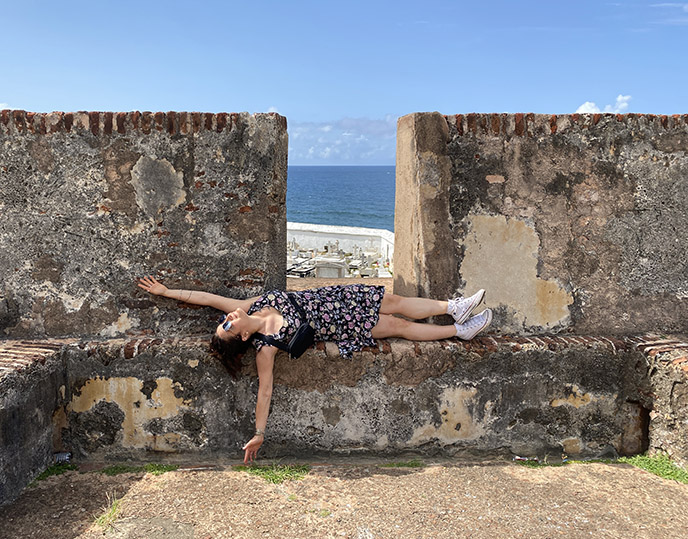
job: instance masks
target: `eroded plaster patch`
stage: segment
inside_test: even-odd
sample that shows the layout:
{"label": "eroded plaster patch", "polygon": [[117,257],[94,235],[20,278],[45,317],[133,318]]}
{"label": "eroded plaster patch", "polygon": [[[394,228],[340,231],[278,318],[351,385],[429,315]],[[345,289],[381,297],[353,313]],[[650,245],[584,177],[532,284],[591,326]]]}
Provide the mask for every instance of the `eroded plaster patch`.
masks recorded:
{"label": "eroded plaster patch", "polygon": [[122,313],[114,323],[110,325],[103,329],[100,333],[101,336],[106,336],[113,337],[121,334],[134,327],[138,324],[138,320],[134,320],[130,319],[127,313]]}
{"label": "eroded plaster patch", "polygon": [[556,407],[564,405],[569,405],[578,408],[589,404],[598,399],[591,394],[582,392],[578,386],[574,384],[571,387],[571,393],[566,397],[553,399],[550,403],[552,407]]}
{"label": "eroded plaster patch", "polygon": [[68,412],[82,413],[90,410],[101,401],[116,403],[125,415],[122,425],[123,436],[122,447],[163,451],[175,450],[180,438],[179,434],[174,432],[157,435],[146,432],[143,425],[156,418],[164,419],[177,416],[181,412],[189,409],[190,402],[175,396],[174,390],[181,387],[177,382],[173,382],[170,378],[163,377],[155,379],[156,387],[152,392],[150,400],[142,391],[144,382],[134,377],[115,377],[106,379],[102,378],[89,379],[81,388],[79,395],[73,397],[67,408]]}
{"label": "eroded plaster patch", "polygon": [[513,315],[514,322],[523,327],[535,327],[550,328],[565,324],[570,318],[569,305],[573,304],[573,297],[558,282],[540,279],[537,274],[538,253],[540,242],[536,231],[524,221],[498,216],[471,214],[468,218],[469,231],[464,241],[465,253],[460,269],[461,278],[472,287],[467,293],[483,287],[488,291],[485,300],[486,306],[496,308],[505,306]]}
{"label": "eroded plaster patch", "polygon": [[135,200],[140,209],[150,217],[154,217],[161,211],[178,206],[186,200],[186,194],[184,190],[183,175],[181,171],[177,172],[171,164],[165,159],[156,159],[146,156],[141,156],[131,171],[131,183],[135,191]]}
{"label": "eroded plaster patch", "polygon": [[436,439],[448,445],[462,440],[474,440],[483,434],[484,430],[483,426],[474,422],[468,406],[477,394],[477,388],[466,389],[459,387],[445,389],[440,398],[440,404],[439,411],[443,421],[439,427],[429,423],[415,429],[410,444],[417,445]]}

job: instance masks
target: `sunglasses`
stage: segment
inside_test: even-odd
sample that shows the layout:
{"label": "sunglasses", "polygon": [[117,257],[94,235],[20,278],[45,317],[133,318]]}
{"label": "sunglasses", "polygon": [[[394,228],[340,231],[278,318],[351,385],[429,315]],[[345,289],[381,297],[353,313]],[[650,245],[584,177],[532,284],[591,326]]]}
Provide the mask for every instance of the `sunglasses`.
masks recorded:
{"label": "sunglasses", "polygon": [[232,321],[228,319],[227,320],[227,315],[224,315],[219,318],[218,322],[222,325],[222,329],[227,332],[232,328]]}

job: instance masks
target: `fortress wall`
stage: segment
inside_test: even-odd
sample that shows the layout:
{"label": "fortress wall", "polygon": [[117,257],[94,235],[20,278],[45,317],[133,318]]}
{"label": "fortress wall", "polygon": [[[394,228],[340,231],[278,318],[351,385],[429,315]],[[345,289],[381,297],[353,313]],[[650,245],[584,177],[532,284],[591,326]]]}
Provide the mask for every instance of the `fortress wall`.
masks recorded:
{"label": "fortress wall", "polygon": [[650,331],[683,333],[688,329],[688,115],[672,116],[593,114],[586,115],[478,114],[443,116],[438,113],[419,113],[402,117],[398,123],[395,291],[441,297],[458,290],[469,294],[480,288],[487,288],[486,305],[495,309],[495,331],[521,334],[566,331],[581,334],[629,334]]}
{"label": "fortress wall", "polygon": [[276,114],[215,114],[176,112],[88,112],[43,114],[2,110],[0,118],[0,338],[74,335],[113,336],[145,330],[156,334],[208,332],[212,309],[178,308],[171,299],[152,299],[135,287],[135,277],[152,273],[174,288],[195,288],[238,297],[254,296],[266,288],[285,286],[287,140],[286,119]]}

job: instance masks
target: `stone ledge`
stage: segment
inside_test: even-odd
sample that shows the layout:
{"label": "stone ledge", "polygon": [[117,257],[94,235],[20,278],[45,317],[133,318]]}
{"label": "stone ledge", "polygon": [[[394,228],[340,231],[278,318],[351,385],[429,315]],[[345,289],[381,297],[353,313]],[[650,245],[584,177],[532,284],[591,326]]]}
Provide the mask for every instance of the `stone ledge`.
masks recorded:
{"label": "stone ledge", "polygon": [[[633,336],[624,338],[601,336],[487,336],[468,342],[454,340],[420,343],[390,339],[357,353],[352,360],[342,359],[333,343],[321,344],[295,361],[280,353],[275,362],[275,387],[263,456],[370,453],[383,455],[410,451],[429,455],[490,454],[609,456],[641,452],[647,449],[667,451],[678,463],[688,461],[688,340],[684,337]],[[252,353],[246,357],[240,377],[234,381],[208,353],[208,336],[161,338],[144,336],[119,339],[91,340],[0,341],[0,450],[4,488],[0,499],[9,500],[48,463],[54,450],[70,450],[78,457],[111,459],[148,458],[153,454],[191,453],[209,458],[215,455],[237,455],[252,430],[257,382]]]}

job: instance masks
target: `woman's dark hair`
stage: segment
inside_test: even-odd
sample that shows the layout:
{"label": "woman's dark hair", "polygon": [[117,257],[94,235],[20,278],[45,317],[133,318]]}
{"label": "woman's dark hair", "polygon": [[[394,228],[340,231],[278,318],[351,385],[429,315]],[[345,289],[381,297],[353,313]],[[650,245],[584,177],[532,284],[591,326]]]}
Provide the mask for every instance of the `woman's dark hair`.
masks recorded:
{"label": "woman's dark hair", "polygon": [[241,368],[242,364],[242,358],[244,354],[248,349],[250,345],[250,339],[244,341],[238,337],[227,339],[222,339],[216,334],[214,334],[210,343],[211,352],[225,367],[230,374],[236,379]]}

